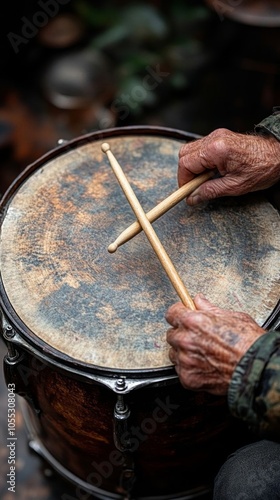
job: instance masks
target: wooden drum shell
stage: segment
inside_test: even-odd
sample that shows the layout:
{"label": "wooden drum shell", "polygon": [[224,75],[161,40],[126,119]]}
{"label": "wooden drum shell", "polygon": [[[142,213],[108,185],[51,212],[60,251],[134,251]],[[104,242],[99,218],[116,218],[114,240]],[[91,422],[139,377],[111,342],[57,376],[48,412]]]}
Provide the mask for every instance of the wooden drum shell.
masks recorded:
{"label": "wooden drum shell", "polygon": [[[186,391],[176,379],[166,377],[157,383],[153,381],[124,395],[124,399],[130,410],[128,431],[124,431],[120,442],[125,444],[128,433],[130,437],[131,452],[121,452],[116,448],[114,440],[114,411],[118,395],[103,384],[66,371],[57,366],[51,366],[29,352],[17,348],[22,354],[20,362],[16,367],[5,362],[6,383],[14,383],[18,392],[24,399],[23,409],[31,441],[31,447],[41,454],[62,475],[75,483],[79,491],[87,491],[99,498],[112,498],[123,499],[131,488],[133,499],[154,499],[197,498],[211,490],[213,479],[226,457],[237,448],[254,440],[243,423],[237,421],[229,415],[226,398],[213,396],[207,393]],[[132,469],[132,475],[127,480],[125,474]]]}

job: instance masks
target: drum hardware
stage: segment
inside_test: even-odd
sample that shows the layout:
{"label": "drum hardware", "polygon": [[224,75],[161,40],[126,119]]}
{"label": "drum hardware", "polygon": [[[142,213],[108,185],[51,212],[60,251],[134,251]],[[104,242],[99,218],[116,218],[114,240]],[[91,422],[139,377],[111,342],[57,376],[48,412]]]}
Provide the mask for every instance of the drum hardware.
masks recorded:
{"label": "drum hardware", "polygon": [[[120,235],[124,217],[127,228],[133,219],[126,209],[121,190],[111,179],[100,145],[107,140],[126,171],[131,171],[138,161],[135,185],[139,189],[142,203],[152,207],[159,193],[165,198],[175,190],[178,152],[182,144],[195,138],[193,134],[155,127],[128,127],[89,134],[62,145],[26,169],[8,190],[0,204],[2,214],[0,248],[1,269],[0,292],[0,308],[3,312],[3,332],[8,324],[9,358],[17,352],[20,356],[7,366],[10,379],[16,379],[17,389],[24,397],[20,399],[29,436],[29,446],[46,460],[65,478],[100,500],[182,500],[198,498],[211,491],[212,479],[227,455],[250,440],[247,429],[230,417],[225,399],[184,390],[169,359],[165,336],[164,312],[176,295],[157,262],[145,237],[139,247],[136,238],[112,259],[104,249],[116,230]],[[173,208],[166,220],[156,223],[161,242],[167,241],[172,259],[193,292],[198,289],[222,307],[236,307],[236,302],[261,324],[279,321],[279,276],[277,264],[279,260],[279,215],[266,199],[258,194],[239,200],[219,200],[196,210],[180,205]],[[118,214],[123,205],[125,214]]]}
{"label": "drum hardware", "polygon": [[115,387],[117,392],[121,391],[121,392],[125,390],[127,387],[127,385],[126,380],[124,376],[123,376],[119,378],[118,379],[115,384]]}
{"label": "drum hardware", "polygon": [[64,145],[66,145],[67,142],[70,142],[68,140],[61,138],[59,139],[58,139],[57,143],[59,146]]}
{"label": "drum hardware", "polygon": [[181,300],[183,304],[193,310],[196,309],[193,301],[189,293],[177,272],[170,258],[149,221],[143,209],[129,183],[121,167],[111,151],[109,143],[103,143],[101,147],[102,151],[106,153],[113,171],[118,181],[126,196],[129,203],[135,214],[153,249],[157,256],[169,279]]}
{"label": "drum hardware", "polygon": [[17,359],[19,358],[19,354],[16,350],[14,346],[11,342],[11,339],[15,336],[15,332],[12,327],[11,325],[6,324],[4,329],[3,327],[3,336],[4,338],[7,342],[6,343],[8,351],[6,358],[7,362],[12,363],[14,364]]}
{"label": "drum hardware", "polygon": [[280,330],[280,319],[279,315],[280,301],[279,301],[275,308],[272,312],[270,318],[264,323],[263,328],[267,329]]}
{"label": "drum hardware", "polygon": [[[6,339],[4,332],[3,336],[6,340],[9,339],[7,345],[8,353],[4,360],[9,369],[8,382],[10,384],[17,375],[14,369],[24,360],[24,354],[19,354],[18,350],[15,349],[14,344],[30,351],[35,358],[40,361],[39,371],[44,369],[44,367],[51,366],[64,372],[65,370],[73,376],[91,383],[96,383],[105,386],[112,391],[117,394],[121,392],[123,394],[128,394],[136,389],[140,389],[150,385],[155,387],[162,384],[168,385],[173,383],[178,378],[175,372],[171,374],[158,376],[155,373],[152,377],[145,380],[136,377],[127,379],[125,375],[124,375],[116,380],[116,374],[112,373],[105,376],[101,376],[94,372],[87,372],[76,369],[72,366],[68,366],[58,362],[50,358],[30,345],[17,333],[12,329],[12,335]],[[16,383],[16,393],[18,388],[21,384]],[[30,371],[35,370],[35,367],[30,369]],[[12,359],[14,353],[16,353],[14,359]]]}
{"label": "drum hardware", "polygon": [[[16,332],[10,324],[9,325],[2,314],[2,327],[3,337],[6,341],[7,353],[4,357],[3,364],[3,369],[7,387],[10,384],[14,384],[15,389],[15,393],[25,398],[29,403],[36,415],[39,416],[41,411],[35,397],[28,392],[27,388],[28,384],[23,374],[25,357],[24,352],[20,352],[20,350],[16,349],[12,340],[16,338]],[[30,371],[30,368],[25,368]]]}
{"label": "drum hardware", "polygon": [[128,420],[131,414],[130,410],[124,399],[123,395],[119,394],[117,397],[117,401],[114,410],[114,442],[116,449],[122,453],[123,461],[123,469],[120,475],[120,482],[119,480],[120,489],[125,495],[124,499],[129,500],[136,479],[133,455],[130,451],[131,447],[131,437],[128,424]]}
{"label": "drum hardware", "polygon": [[[214,172],[211,171],[206,173],[199,175],[189,182],[174,192],[148,212],[147,211],[146,216],[151,223],[155,221],[173,207],[193,192],[197,188],[202,184],[214,176]],[[134,222],[125,230],[121,233],[113,243],[109,245],[108,250],[110,253],[114,253],[118,247],[122,245],[141,232],[142,228],[139,222]]]}
{"label": "drum hardware", "polygon": [[[29,351],[41,365],[38,364],[29,370],[32,372],[32,369],[41,371],[48,366],[52,366],[60,370],[69,372],[73,376],[82,380],[85,380],[90,383],[97,383],[105,386],[117,394],[129,394],[132,390],[143,388],[150,385],[155,386],[163,384],[168,385],[176,380],[177,376],[175,372],[157,376],[153,374],[152,380],[137,378],[137,374],[132,378],[125,375],[118,375],[114,372],[106,374],[108,376],[102,376],[92,370],[88,372],[75,369],[72,365],[68,366],[65,364],[60,363],[56,360],[49,357],[42,352],[38,350],[33,346],[27,343],[24,339],[6,320],[4,314],[2,314],[2,327],[3,337],[5,338],[8,351],[4,361],[9,368],[9,374],[7,377],[7,383],[11,383],[16,375],[15,369],[24,359],[24,352]],[[15,344],[23,353],[19,354],[19,350],[15,348]],[[17,384],[16,389],[20,386]]]}
{"label": "drum hardware", "polygon": [[133,489],[136,479],[135,471],[133,466],[133,460],[131,460],[132,464],[132,465],[129,465],[129,459],[130,458],[126,457],[125,467],[121,474],[120,479],[120,492],[123,491],[123,500],[132,500],[132,495]]}
{"label": "drum hardware", "polygon": [[8,353],[4,357],[3,364],[3,368],[6,385],[13,384],[15,389],[15,393],[25,398],[37,416],[39,416],[41,412],[38,403],[33,395],[28,392],[27,388],[27,384],[25,384],[23,375],[24,367],[23,363],[25,359],[24,354],[15,349],[14,345],[11,343],[10,339],[15,336],[15,333],[10,325],[7,325],[6,329],[3,333],[3,338],[7,341],[7,345]]}
{"label": "drum hardware", "polygon": [[131,442],[130,437],[128,431],[128,420],[130,416],[130,410],[127,404],[125,403],[123,395],[118,395],[114,410],[114,442],[117,449],[122,452],[129,451],[131,446]]}

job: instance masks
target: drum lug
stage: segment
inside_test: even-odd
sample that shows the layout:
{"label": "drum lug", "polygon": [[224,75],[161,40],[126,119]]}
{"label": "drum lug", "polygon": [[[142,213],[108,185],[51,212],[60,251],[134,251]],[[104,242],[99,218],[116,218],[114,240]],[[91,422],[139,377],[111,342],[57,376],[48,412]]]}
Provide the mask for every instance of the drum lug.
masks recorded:
{"label": "drum lug", "polygon": [[113,391],[118,394],[127,394],[136,389],[143,388],[150,385],[158,385],[162,386],[164,384],[174,383],[178,377],[175,371],[167,375],[163,376],[156,377],[156,376],[152,379],[147,378],[137,379],[126,378],[126,376],[122,375],[117,379],[111,379],[104,377],[95,377],[95,380],[102,384],[106,386]]}
{"label": "drum lug", "polygon": [[20,372],[21,369],[23,369],[22,363],[24,359],[24,354],[17,354],[17,356],[13,358],[10,357],[8,352],[3,361],[3,367],[5,380],[7,387],[13,385],[14,387],[15,393],[24,398],[30,405],[35,413],[39,416],[41,411],[38,406],[34,397],[29,394],[28,388],[25,384]]}
{"label": "drum lug", "polygon": [[120,490],[123,494],[124,495],[123,500],[129,500],[132,498],[131,495],[136,479],[134,468],[127,465],[123,470],[120,479],[120,487],[119,485]]}
{"label": "drum lug", "polygon": [[3,336],[6,342],[7,350],[8,351],[3,360],[3,368],[5,380],[7,387],[13,385],[15,393],[23,397],[30,405],[38,416],[40,414],[40,410],[37,405],[33,396],[30,396],[27,386],[24,382],[23,378],[21,375],[20,371],[22,367],[22,363],[25,357],[23,353],[21,353],[16,349],[11,340],[17,335],[12,327],[6,321],[3,325]]}
{"label": "drum lug", "polygon": [[125,403],[123,395],[118,395],[114,410],[114,442],[116,447],[119,451],[124,452],[129,451],[130,447],[131,447],[130,436],[128,429],[128,420],[130,416],[130,410],[126,403]]}
{"label": "drum lug", "polygon": [[3,334],[3,338],[5,339],[8,352],[7,353],[5,357],[5,359],[9,364],[13,365],[17,364],[20,357],[19,353],[15,348],[11,340],[15,337],[15,332],[11,325],[5,322],[6,323],[3,322],[2,328]]}
{"label": "drum lug", "polygon": [[[131,448],[131,437],[128,425],[128,420],[130,416],[130,410],[124,399],[124,395],[118,394],[114,410],[114,442],[117,449],[122,452],[124,462],[123,463],[123,469],[120,478],[119,488],[124,495],[125,500],[129,500],[131,498],[131,494],[136,478],[134,468],[134,462],[132,454],[130,450]],[[119,378],[119,388],[125,385],[125,380]],[[120,383],[121,379],[123,383]]]}
{"label": "drum lug", "polygon": [[115,385],[115,392],[122,392],[127,390],[127,382],[125,376],[122,376],[116,380]]}

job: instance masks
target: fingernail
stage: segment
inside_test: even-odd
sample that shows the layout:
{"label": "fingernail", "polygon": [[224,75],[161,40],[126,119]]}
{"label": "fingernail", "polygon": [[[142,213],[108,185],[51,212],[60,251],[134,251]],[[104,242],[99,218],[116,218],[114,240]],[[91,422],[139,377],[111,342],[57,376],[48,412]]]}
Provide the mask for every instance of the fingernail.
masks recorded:
{"label": "fingernail", "polygon": [[189,201],[191,205],[196,205],[202,203],[203,200],[202,199],[200,195],[199,194],[195,194],[197,195],[191,196],[188,198],[188,203]]}

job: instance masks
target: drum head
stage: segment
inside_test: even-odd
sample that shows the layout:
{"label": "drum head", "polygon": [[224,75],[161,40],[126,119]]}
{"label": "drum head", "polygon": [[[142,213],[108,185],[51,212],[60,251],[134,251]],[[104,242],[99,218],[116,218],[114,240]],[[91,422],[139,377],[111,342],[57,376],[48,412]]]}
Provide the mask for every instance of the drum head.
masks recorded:
{"label": "drum head", "polygon": [[[2,300],[20,331],[48,353],[60,353],[80,364],[112,370],[153,370],[170,366],[166,336],[167,324],[164,317],[167,308],[179,300],[143,232],[111,254],[107,251],[108,245],[136,219],[112,171],[106,156],[100,149],[105,139],[121,165],[146,212],[177,189],[178,152],[184,141],[193,139],[183,134],[165,134],[164,130],[148,131],[120,129],[105,133],[100,140],[96,134],[72,142],[63,148],[59,148],[25,171],[4,199],[4,213],[1,231],[1,272],[3,284]],[[191,295],[202,292],[218,306],[248,312],[261,326],[275,307],[279,298],[280,219],[278,211],[264,198],[257,194],[236,199],[221,199],[199,208],[189,208],[183,201],[156,221],[153,226]]]}

